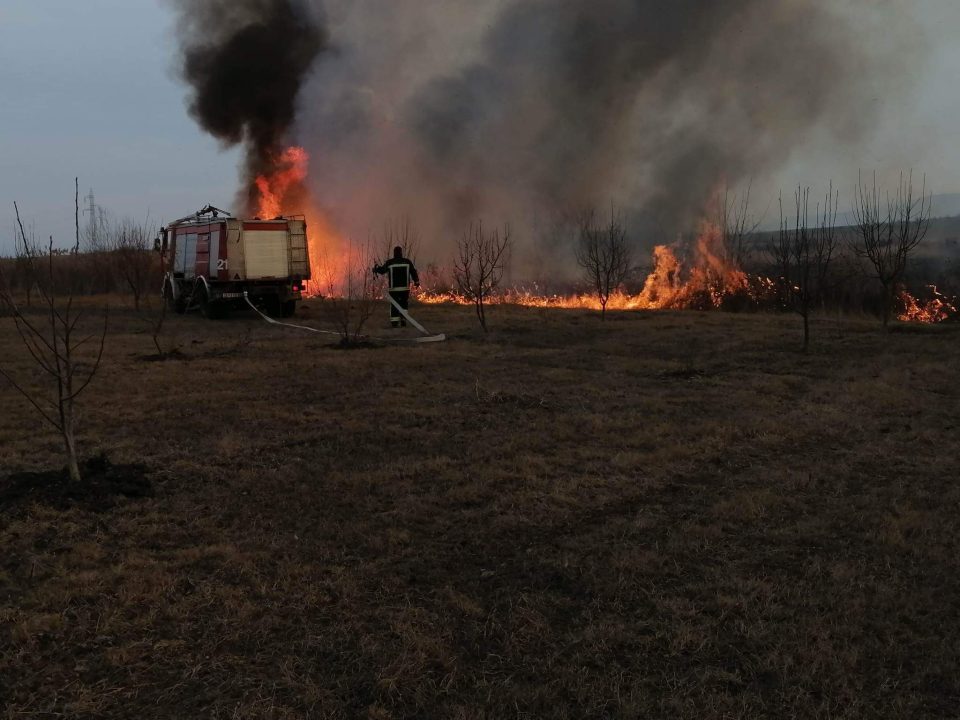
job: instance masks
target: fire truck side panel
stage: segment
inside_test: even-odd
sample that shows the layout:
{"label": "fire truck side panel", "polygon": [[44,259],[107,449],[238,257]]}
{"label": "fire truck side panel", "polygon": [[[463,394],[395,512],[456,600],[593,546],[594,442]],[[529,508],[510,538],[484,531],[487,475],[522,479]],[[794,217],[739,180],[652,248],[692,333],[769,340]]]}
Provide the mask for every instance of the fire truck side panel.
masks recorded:
{"label": "fire truck side panel", "polygon": [[210,277],[218,281],[225,281],[230,279],[224,269],[224,263],[221,254],[221,233],[222,223],[211,227],[210,238],[210,265],[209,267]]}
{"label": "fire truck side panel", "polygon": [[246,276],[248,280],[276,279],[289,277],[290,273],[288,253],[289,241],[288,229],[285,222],[281,229],[275,223],[267,229],[253,228],[248,225],[243,228],[243,239]]}
{"label": "fire truck side panel", "polygon": [[204,276],[209,277],[209,230],[203,227],[197,236],[195,266],[195,274],[197,277]]}
{"label": "fire truck side panel", "polygon": [[196,232],[189,232],[182,234],[178,233],[178,251],[183,246],[182,265],[176,269],[183,274],[184,279],[191,279],[195,277],[197,237],[198,236]]}
{"label": "fire truck side panel", "polygon": [[174,230],[171,234],[171,238],[174,246],[174,252],[173,273],[181,275],[183,274],[186,261],[186,236]]}
{"label": "fire truck side panel", "polygon": [[242,223],[238,220],[232,219],[225,222],[226,232],[226,239],[225,266],[227,274],[229,280],[241,281],[246,279],[245,266],[244,245],[242,235]]}
{"label": "fire truck side panel", "polygon": [[209,275],[212,280],[219,280],[220,271],[219,264],[219,235],[220,237],[219,225],[212,225],[210,229],[209,240]]}

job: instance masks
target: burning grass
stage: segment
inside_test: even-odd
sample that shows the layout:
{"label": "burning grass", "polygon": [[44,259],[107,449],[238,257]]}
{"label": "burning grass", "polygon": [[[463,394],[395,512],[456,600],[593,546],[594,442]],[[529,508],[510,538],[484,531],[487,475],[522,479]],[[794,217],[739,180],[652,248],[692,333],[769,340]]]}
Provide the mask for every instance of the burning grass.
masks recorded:
{"label": "burning grass", "polygon": [[[83,413],[82,445],[108,449],[114,462],[146,464],[154,496],[123,499],[106,512],[36,499],[0,509],[0,704],[9,716],[346,718],[657,717],[946,717],[960,703],[960,620],[957,378],[960,356],[953,325],[935,333],[883,334],[872,320],[819,320],[813,353],[797,354],[795,323],[788,317],[681,312],[614,313],[605,324],[589,311],[495,306],[489,335],[483,337],[464,307],[419,305],[414,315],[454,339],[442,345],[338,353],[316,338],[272,327],[243,314],[216,324],[191,316],[169,319],[191,362],[139,363],[152,344],[132,315],[115,310],[106,364]],[[5,385],[0,388],[0,475],[45,470],[57,462],[56,444]],[[0,360],[29,372],[7,325],[0,324]],[[226,358],[206,352],[250,331],[250,342]],[[383,307],[372,330],[386,334]]]}

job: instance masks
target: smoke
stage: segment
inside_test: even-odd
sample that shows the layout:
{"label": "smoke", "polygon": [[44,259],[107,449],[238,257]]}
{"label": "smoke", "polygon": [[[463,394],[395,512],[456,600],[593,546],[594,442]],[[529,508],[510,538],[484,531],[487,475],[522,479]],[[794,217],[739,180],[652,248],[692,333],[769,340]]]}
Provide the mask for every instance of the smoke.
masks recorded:
{"label": "smoke", "polygon": [[299,92],[308,72],[327,45],[326,32],[315,9],[300,0],[170,0],[178,12],[178,33],[182,62],[180,71],[192,90],[188,110],[202,128],[227,145],[242,145],[245,153],[244,176],[238,199],[248,213],[256,204],[258,176],[271,174],[284,163],[283,151],[296,115]]}
{"label": "smoke", "polygon": [[[876,118],[866,110],[883,85],[892,92],[911,71],[908,62],[886,63],[898,43],[889,33],[880,44],[862,37],[871,0],[724,0],[484,0],[302,0],[248,0],[243,2],[179,0],[185,76],[196,91],[191,110],[203,126],[225,141],[247,144],[249,175],[271,159],[279,142],[291,138],[311,151],[309,187],[313,201],[341,234],[361,238],[404,216],[424,234],[423,253],[444,262],[453,239],[471,219],[512,224],[522,273],[556,255],[562,218],[587,206],[616,205],[626,213],[634,241],[649,246],[696,226],[718,187],[762,183],[815,139],[851,147],[869,134]],[[330,37],[329,43],[316,18],[323,16]]]}
{"label": "smoke", "polygon": [[[852,143],[869,131],[872,117],[863,111],[877,86],[876,59],[865,49],[851,18],[821,0],[730,0],[725,2],[638,0],[516,0],[383,3],[376,0],[328,0],[326,6],[339,50],[305,88],[309,111],[298,117],[298,134],[319,159],[312,169],[312,187],[340,228],[360,236],[391,216],[409,215],[430,236],[447,243],[472,217],[513,224],[530,240],[555,226],[554,218],[585,205],[624,207],[645,244],[661,242],[695,225],[719,184],[741,185],[767,177],[815,136],[826,134],[833,142]],[[530,264],[540,261],[535,242],[526,242]],[[553,240],[549,236],[541,251],[551,252]]]}

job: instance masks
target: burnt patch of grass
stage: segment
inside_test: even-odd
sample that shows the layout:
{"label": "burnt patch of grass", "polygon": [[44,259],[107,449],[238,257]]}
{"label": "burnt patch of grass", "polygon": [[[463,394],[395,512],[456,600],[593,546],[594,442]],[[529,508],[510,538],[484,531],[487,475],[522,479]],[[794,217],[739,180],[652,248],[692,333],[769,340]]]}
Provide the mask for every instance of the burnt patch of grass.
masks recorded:
{"label": "burnt patch of grass", "polygon": [[61,510],[77,506],[97,513],[112,509],[120,498],[135,499],[149,497],[153,495],[153,486],[147,475],[147,466],[139,463],[123,464],[113,464],[106,455],[102,453],[81,462],[82,482],[71,482],[67,468],[56,470],[14,473],[0,479],[0,513],[16,513],[31,504],[38,504]]}
{"label": "burnt patch of grass", "polygon": [[148,354],[138,354],[131,356],[136,360],[140,362],[157,362],[180,361],[190,361],[193,357],[179,350],[174,350],[161,354],[156,353]]}

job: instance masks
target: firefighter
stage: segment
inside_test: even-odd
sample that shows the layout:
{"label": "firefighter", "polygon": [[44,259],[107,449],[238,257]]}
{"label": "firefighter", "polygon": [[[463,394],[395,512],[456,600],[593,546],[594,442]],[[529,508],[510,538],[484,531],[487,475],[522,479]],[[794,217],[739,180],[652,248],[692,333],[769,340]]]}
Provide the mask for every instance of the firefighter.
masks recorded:
{"label": "firefighter", "polygon": [[[393,257],[382,265],[376,265],[373,270],[376,274],[388,274],[388,288],[389,296],[401,307],[406,310],[408,306],[411,279],[416,287],[420,287],[418,272],[411,260],[403,257],[403,249],[397,245],[394,249]],[[390,302],[390,318],[392,327],[396,328],[406,326],[406,321],[394,304]]]}

